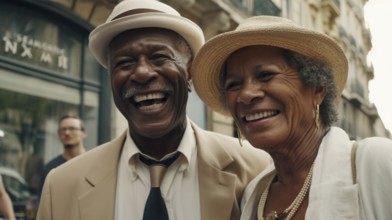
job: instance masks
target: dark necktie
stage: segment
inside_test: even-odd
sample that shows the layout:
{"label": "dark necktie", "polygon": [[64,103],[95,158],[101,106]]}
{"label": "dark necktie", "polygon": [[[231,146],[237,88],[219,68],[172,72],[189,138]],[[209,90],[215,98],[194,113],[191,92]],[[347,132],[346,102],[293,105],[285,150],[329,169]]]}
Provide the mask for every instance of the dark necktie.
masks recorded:
{"label": "dark necktie", "polygon": [[176,153],[173,157],[165,160],[159,161],[149,159],[142,156],[139,157],[142,162],[149,166],[151,186],[150,192],[146,203],[143,216],[143,220],[169,220],[169,219],[166,207],[165,202],[162,197],[160,187],[162,179],[167,169],[178,157],[180,153]]}

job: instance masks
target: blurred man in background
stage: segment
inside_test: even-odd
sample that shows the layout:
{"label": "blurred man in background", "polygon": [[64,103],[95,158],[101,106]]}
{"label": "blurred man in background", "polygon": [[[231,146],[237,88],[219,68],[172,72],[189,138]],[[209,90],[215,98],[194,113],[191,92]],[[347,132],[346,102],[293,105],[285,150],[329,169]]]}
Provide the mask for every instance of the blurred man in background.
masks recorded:
{"label": "blurred man in background", "polygon": [[38,195],[40,198],[43,185],[47,175],[51,170],[61,165],[71,159],[85,152],[86,150],[83,142],[87,135],[87,133],[83,121],[79,118],[75,116],[71,115],[66,115],[61,117],[59,121],[59,125],[58,132],[59,138],[62,143],[64,148],[63,153],[59,155],[50,161],[44,166],[42,170],[38,192]]}

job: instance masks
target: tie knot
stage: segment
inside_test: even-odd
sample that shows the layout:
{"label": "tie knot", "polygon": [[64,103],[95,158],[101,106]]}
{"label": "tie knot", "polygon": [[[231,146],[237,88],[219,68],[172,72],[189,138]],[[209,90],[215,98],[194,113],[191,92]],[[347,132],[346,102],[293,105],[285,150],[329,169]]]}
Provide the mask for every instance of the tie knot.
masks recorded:
{"label": "tie knot", "polygon": [[139,157],[142,162],[149,166],[150,175],[151,187],[160,187],[163,177],[167,169],[179,156],[179,152],[177,152],[174,156],[164,160],[159,161],[147,158],[141,155]]}

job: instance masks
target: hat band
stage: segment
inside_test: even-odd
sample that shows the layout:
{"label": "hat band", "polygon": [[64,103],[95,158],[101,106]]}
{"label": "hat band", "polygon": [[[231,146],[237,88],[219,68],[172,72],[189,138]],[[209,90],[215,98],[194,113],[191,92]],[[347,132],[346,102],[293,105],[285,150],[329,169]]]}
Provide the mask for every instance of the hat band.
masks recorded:
{"label": "hat band", "polygon": [[165,12],[157,10],[149,9],[134,9],[132,10],[131,10],[124,12],[117,16],[112,19],[112,21],[120,18],[129,16],[137,14],[147,13],[154,12],[165,13]]}

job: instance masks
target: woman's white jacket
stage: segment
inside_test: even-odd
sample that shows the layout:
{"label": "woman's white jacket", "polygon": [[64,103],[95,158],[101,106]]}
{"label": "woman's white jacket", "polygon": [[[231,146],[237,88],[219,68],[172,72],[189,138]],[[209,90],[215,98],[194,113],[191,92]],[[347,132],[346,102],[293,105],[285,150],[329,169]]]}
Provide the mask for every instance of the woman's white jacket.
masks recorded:
{"label": "woman's white jacket", "polygon": [[[356,141],[357,147],[355,162],[357,176],[356,183],[353,183],[352,164],[351,150],[354,142],[350,140],[346,132],[341,129],[333,126],[323,139],[316,158],[313,173],[313,177],[309,195],[309,205],[306,213],[305,220],[339,220],[343,219],[368,220],[392,220],[392,140],[385,138],[374,137]],[[257,208],[261,194],[267,186],[270,179],[275,176],[275,169],[272,163],[268,168],[251,181],[245,191],[242,201],[242,211],[241,220],[256,220]]]}

